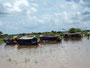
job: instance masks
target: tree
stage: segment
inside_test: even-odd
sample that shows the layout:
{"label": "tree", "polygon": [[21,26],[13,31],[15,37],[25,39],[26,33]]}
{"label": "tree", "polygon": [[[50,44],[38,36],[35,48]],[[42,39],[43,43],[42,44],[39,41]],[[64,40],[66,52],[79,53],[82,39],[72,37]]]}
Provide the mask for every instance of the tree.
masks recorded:
{"label": "tree", "polygon": [[81,32],[82,30],[79,28],[76,29],[77,32]]}
{"label": "tree", "polygon": [[70,28],[69,31],[71,33],[76,33],[78,31],[74,28]]}
{"label": "tree", "polygon": [[68,32],[73,33],[79,32],[83,31],[79,28],[72,28],[68,30],[70,31]]}
{"label": "tree", "polygon": [[3,34],[0,30],[0,35],[2,35]]}

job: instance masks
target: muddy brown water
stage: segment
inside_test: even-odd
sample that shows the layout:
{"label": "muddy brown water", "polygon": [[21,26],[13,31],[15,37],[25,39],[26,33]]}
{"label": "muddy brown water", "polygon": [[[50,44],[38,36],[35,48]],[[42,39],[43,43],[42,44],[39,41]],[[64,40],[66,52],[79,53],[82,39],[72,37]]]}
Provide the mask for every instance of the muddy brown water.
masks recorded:
{"label": "muddy brown water", "polygon": [[61,42],[63,43],[53,44],[44,44],[37,46],[33,47],[29,46],[25,46],[11,45],[13,46],[9,45],[5,45],[5,44],[0,45],[0,68],[90,68],[90,39],[84,38],[82,39],[66,39]]}

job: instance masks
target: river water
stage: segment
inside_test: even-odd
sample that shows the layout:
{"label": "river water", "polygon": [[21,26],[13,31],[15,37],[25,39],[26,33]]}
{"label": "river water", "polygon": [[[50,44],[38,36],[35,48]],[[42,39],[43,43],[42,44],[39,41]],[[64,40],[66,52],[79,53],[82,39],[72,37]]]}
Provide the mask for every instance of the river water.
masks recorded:
{"label": "river water", "polygon": [[0,68],[90,68],[90,39],[84,38],[83,39],[79,39],[75,40],[77,39],[70,40],[66,39],[67,40],[62,40],[62,42],[61,43],[49,44],[43,44],[36,47],[26,46],[10,45],[6,45],[4,44],[0,45]]}

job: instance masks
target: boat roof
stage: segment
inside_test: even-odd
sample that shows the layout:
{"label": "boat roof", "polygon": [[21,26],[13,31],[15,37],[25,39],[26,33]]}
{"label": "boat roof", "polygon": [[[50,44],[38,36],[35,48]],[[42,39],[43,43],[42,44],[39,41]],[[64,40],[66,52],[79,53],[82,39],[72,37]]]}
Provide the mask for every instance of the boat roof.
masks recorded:
{"label": "boat roof", "polygon": [[31,39],[35,38],[35,37],[23,36],[20,38],[18,39]]}
{"label": "boat roof", "polygon": [[37,37],[34,35],[29,35],[29,37]]}
{"label": "boat roof", "polygon": [[13,38],[17,38],[17,36],[13,36]]}
{"label": "boat roof", "polygon": [[42,35],[39,37],[59,37],[61,35],[52,35],[54,36],[46,35]]}
{"label": "boat roof", "polygon": [[79,33],[63,33],[66,34],[81,34],[81,32],[77,32]]}

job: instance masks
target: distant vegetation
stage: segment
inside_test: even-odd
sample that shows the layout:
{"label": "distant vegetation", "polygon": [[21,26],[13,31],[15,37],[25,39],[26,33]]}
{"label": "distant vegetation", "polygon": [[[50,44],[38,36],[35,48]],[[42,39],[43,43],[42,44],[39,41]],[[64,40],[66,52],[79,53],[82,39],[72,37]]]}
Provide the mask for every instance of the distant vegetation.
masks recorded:
{"label": "distant vegetation", "polygon": [[81,32],[83,31],[79,28],[71,28],[70,30],[69,28],[69,33],[72,33]]}
{"label": "distant vegetation", "polygon": [[36,36],[38,39],[40,35],[61,35],[59,36],[63,37],[63,34],[66,33],[75,33],[80,32],[86,35],[88,34],[89,31],[90,33],[90,30],[82,30],[79,28],[71,28],[67,31],[57,31],[45,32],[39,32],[35,33],[37,32],[27,33],[15,34],[10,35],[6,34],[3,34],[3,32],[0,32],[0,43],[3,43],[3,38],[7,37],[12,38],[14,37],[12,36],[18,36],[31,35],[36,35]]}

